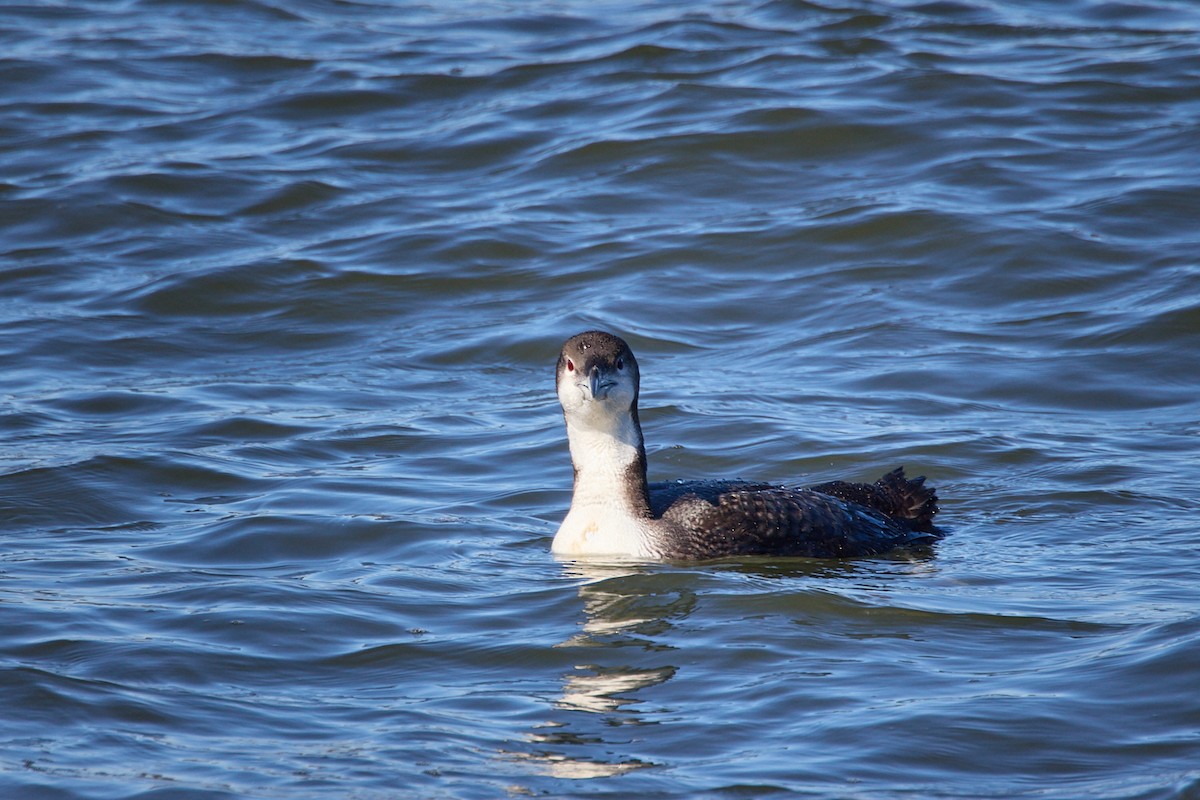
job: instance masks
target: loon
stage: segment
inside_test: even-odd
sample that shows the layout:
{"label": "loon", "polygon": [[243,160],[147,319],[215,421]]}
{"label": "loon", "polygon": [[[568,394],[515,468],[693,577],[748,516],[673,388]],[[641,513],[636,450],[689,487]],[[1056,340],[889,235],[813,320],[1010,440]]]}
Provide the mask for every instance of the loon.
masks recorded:
{"label": "loon", "polygon": [[574,486],[570,508],[553,540],[552,551],[563,556],[609,556],[682,561],[760,555],[836,558],[876,555],[901,547],[927,544],[944,536],[933,524],[938,502],[934,489],[924,485],[924,476],[908,480],[901,466],[872,484],[835,481],[803,489],[741,481],[687,481],[647,484],[647,458],[638,413],[640,374],[635,356],[623,338],[601,331],[586,331],[565,341],[556,366],[556,391],[563,410],[574,471]]}

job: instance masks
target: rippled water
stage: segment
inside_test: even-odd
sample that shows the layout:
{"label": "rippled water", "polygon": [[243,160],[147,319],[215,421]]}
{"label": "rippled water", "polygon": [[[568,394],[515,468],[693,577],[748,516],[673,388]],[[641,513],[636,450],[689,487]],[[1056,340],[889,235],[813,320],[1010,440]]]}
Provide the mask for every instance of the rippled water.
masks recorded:
{"label": "rippled water", "polygon": [[[0,8],[0,689],[0,795],[16,798],[935,797],[1200,798],[1200,460],[1200,11],[1192,2],[583,2],[422,4],[336,0],[36,0]],[[736,476],[776,481],[871,479],[900,463],[938,485],[948,537],[930,557],[657,565],[560,563],[547,550],[569,499],[570,467],[551,375],[561,339],[596,325],[626,335],[641,360],[651,478]]]}

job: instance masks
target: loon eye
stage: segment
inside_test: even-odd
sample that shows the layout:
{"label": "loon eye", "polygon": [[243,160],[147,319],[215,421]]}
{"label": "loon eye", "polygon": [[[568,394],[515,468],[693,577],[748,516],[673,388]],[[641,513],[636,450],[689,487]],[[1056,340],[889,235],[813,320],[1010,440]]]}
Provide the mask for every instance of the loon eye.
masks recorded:
{"label": "loon eye", "polygon": [[572,372],[575,370],[575,365],[571,359],[567,359],[566,364],[567,371]]}
{"label": "loon eye", "polygon": [[623,358],[618,358],[617,363],[616,361],[616,366],[618,370],[623,370],[624,368],[624,363]]}

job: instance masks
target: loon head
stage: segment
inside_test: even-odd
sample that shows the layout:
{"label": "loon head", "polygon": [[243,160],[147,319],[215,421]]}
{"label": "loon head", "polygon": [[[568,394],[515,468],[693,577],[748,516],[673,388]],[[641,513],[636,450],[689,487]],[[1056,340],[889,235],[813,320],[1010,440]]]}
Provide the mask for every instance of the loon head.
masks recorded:
{"label": "loon head", "polygon": [[568,426],[614,433],[627,427],[630,422],[636,423],[640,376],[637,362],[627,343],[617,336],[602,331],[588,331],[574,336],[565,342],[560,353],[556,373],[557,392]]}

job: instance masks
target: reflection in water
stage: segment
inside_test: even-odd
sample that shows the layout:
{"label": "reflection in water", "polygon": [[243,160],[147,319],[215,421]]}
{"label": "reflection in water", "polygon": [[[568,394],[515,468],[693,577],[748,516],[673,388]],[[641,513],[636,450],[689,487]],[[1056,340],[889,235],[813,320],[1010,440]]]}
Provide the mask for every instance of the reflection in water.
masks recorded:
{"label": "reflection in water", "polygon": [[675,671],[674,666],[657,669],[631,669],[625,668],[603,669],[596,666],[580,667],[580,670],[594,670],[593,674],[566,676],[563,697],[555,704],[558,708],[599,713],[616,713],[624,706],[637,703],[637,699],[617,696],[664,682],[672,677]]}
{"label": "reflection in water", "polygon": [[[680,658],[671,640],[671,629],[693,613],[697,605],[697,587],[705,585],[695,572],[658,565],[649,569],[634,564],[571,564],[565,566],[569,574],[585,580],[578,590],[585,616],[578,632],[556,646],[574,654],[572,670],[562,676],[561,694],[550,704],[554,716],[525,735],[529,751],[504,753],[505,757],[530,764],[537,773],[562,778],[590,778],[612,776],[659,764],[622,755],[642,751],[638,730],[663,720],[662,708],[646,709],[648,690],[674,678]],[[860,561],[824,561],[805,559],[743,559],[705,564],[704,573],[733,572],[750,575],[757,583],[799,578],[836,578],[850,586],[861,580],[874,587],[873,576],[937,569],[930,553],[907,553]],[[825,602],[819,594],[814,609]]]}
{"label": "reflection in water", "polygon": [[[638,727],[655,722],[647,720],[637,693],[670,680],[678,669],[666,661],[675,649],[653,639],[671,627],[672,621],[686,617],[695,606],[695,597],[684,575],[660,572],[648,573],[633,565],[597,565],[571,564],[566,569],[588,581],[578,589],[586,617],[579,632],[557,646],[561,648],[580,648],[581,662],[563,678],[562,694],[552,706],[566,715],[562,719],[549,721],[530,732],[525,738],[536,750],[506,754],[533,764],[540,773],[562,778],[603,778],[654,765],[651,761],[619,758],[620,746],[630,744]],[[650,663],[632,663],[649,654]]]}
{"label": "reflection in water", "polygon": [[[610,777],[654,764],[635,760],[611,763],[575,758],[554,750],[526,753],[512,753],[508,755],[518,759],[525,760],[534,765],[536,772],[553,777],[578,779]],[[547,734],[531,733],[527,738],[531,744],[555,747],[562,745],[577,745],[590,743],[584,739],[563,733]],[[600,740],[596,739],[593,743],[600,744]]]}

